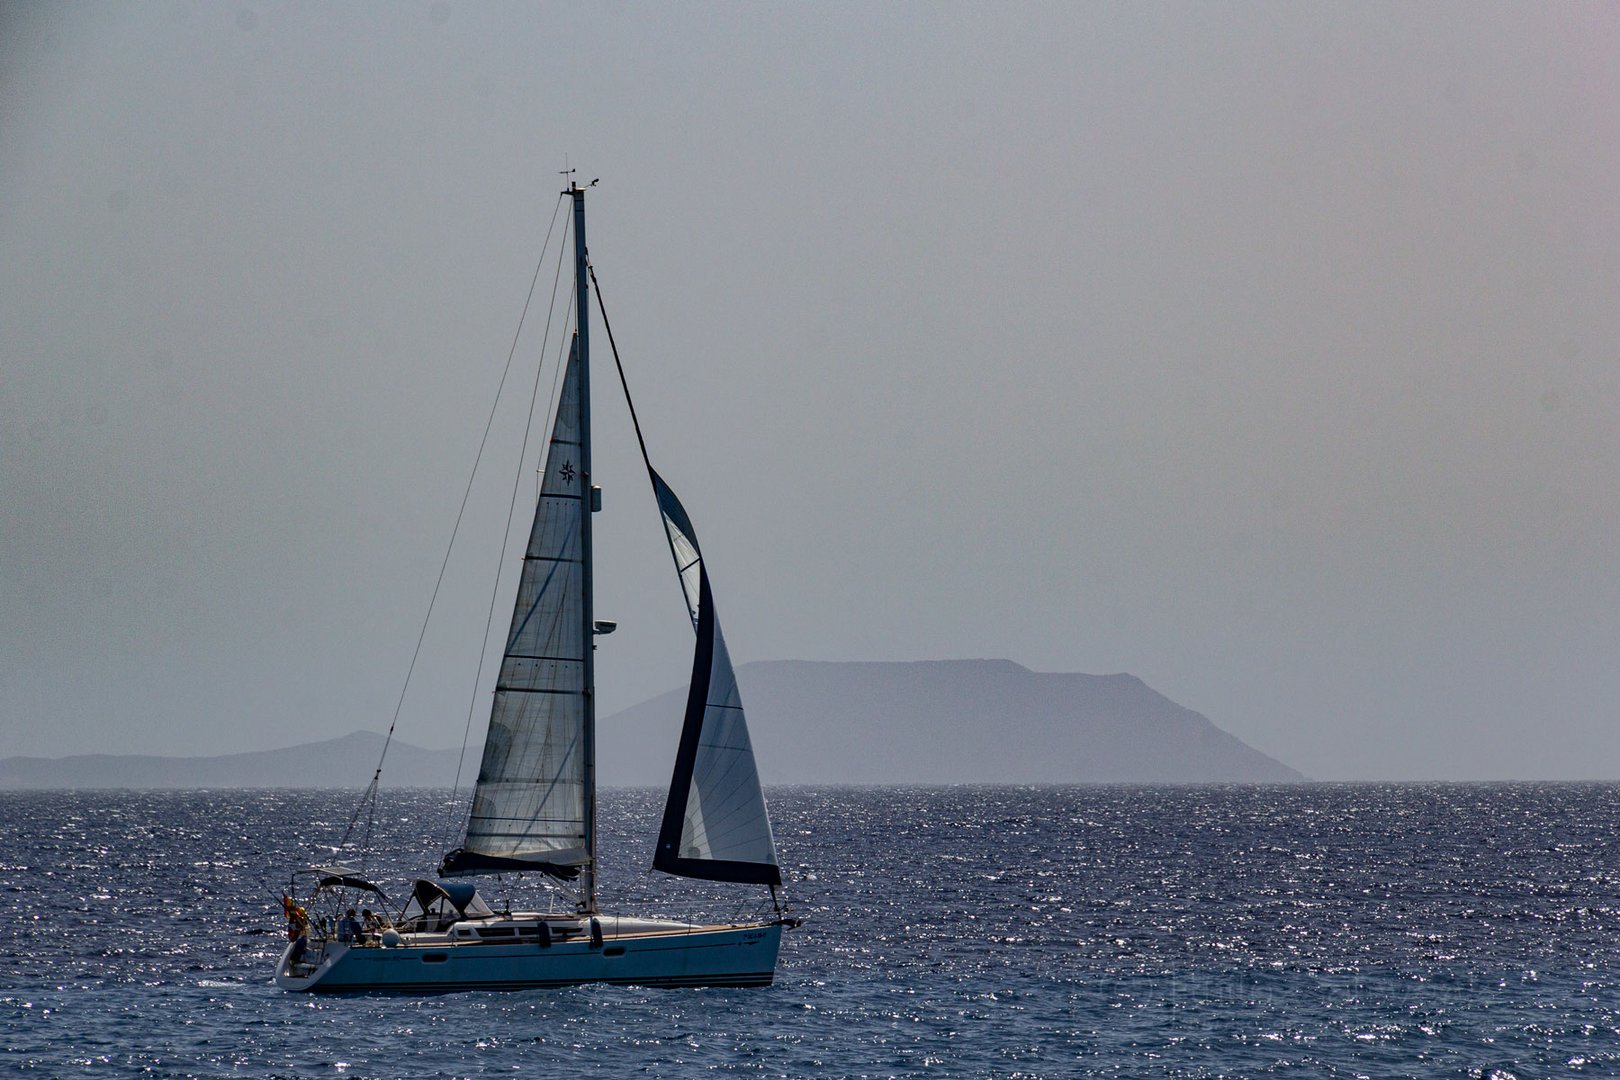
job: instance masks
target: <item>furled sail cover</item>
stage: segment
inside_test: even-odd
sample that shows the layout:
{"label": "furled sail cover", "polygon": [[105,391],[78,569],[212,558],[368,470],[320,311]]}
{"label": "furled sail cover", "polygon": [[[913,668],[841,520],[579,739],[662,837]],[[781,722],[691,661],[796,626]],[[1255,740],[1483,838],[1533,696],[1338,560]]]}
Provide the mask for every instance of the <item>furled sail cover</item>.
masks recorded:
{"label": "furled sail cover", "polygon": [[694,531],[681,504],[655,471],[651,477],[697,635],[693,672],[674,773],[654,858],[654,868],[676,875],[722,881],[780,884],[780,878],[769,821],[734,673],[715,614],[713,601]]}
{"label": "furled sail cover", "polygon": [[585,657],[592,643],[583,626],[584,585],[582,515],[588,512],[583,496],[588,480],[580,473],[581,414],[577,355],[570,358],[559,402],[511,626],[497,683],[479,776],[463,847],[446,855],[439,872],[447,876],[535,869],[570,880],[589,859],[585,819],[587,798],[583,739],[586,720]]}

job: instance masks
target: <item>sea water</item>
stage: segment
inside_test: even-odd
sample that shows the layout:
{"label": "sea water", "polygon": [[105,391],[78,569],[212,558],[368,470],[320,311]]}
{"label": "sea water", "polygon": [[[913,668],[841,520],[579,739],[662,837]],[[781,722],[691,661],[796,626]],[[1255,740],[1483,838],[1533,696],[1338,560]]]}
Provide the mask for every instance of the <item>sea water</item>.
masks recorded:
{"label": "sea water", "polygon": [[[48,1076],[342,1076],[626,1075],[1187,1077],[1620,1076],[1619,788],[1610,784],[1091,787],[801,788],[769,791],[789,901],[806,924],[785,936],[775,986],[750,990],[654,990],[601,986],[520,992],[320,997],[281,992],[270,977],[284,943],[278,896],[290,869],[330,856],[357,808],[354,792],[60,792],[0,794],[0,1029],[4,1070]],[[614,789],[601,794],[603,907],[651,914],[731,916],[759,908],[758,890],[680,882],[644,871],[661,807],[659,792]],[[435,863],[456,824],[447,792],[385,792],[377,814],[356,823],[375,849],[367,868],[399,894]],[[532,907],[548,900],[531,882],[490,882],[491,900]]]}

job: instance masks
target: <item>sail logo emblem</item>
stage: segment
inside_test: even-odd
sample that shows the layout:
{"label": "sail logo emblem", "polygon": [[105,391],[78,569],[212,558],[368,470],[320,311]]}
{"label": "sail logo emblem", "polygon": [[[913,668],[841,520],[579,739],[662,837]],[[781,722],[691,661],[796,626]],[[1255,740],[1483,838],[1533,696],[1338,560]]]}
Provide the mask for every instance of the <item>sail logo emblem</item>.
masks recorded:
{"label": "sail logo emblem", "polygon": [[564,463],[560,470],[560,475],[566,484],[572,485],[575,475],[575,470],[571,462],[569,461]]}

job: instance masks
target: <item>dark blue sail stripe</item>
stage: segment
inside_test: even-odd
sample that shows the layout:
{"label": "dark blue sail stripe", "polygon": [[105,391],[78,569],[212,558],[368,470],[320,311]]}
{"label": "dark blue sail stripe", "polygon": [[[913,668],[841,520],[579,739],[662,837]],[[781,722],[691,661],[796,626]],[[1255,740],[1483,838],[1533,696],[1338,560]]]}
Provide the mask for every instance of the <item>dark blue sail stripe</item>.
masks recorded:
{"label": "dark blue sail stripe", "polygon": [[[700,567],[698,612],[693,666],[687,709],[666,806],[654,855],[654,868],[677,875],[712,880],[780,885],[780,869],[773,863],[759,863],[728,860],[687,858],[682,855],[680,845],[698,752],[700,748],[713,671],[717,629],[707,571]],[[653,473],[654,483],[663,506],[666,496],[682,522],[686,517],[674,495]],[[696,536],[687,532],[694,545]]]}

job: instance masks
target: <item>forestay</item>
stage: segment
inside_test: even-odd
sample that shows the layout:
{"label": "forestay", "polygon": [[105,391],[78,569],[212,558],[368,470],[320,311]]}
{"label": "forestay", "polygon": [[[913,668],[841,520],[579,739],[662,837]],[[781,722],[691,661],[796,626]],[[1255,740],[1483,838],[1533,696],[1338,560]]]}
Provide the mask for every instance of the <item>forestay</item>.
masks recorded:
{"label": "forestay", "polygon": [[585,681],[586,651],[592,644],[584,629],[583,517],[588,511],[580,452],[582,409],[578,353],[571,354],[559,401],[512,621],[497,683],[483,756],[463,847],[446,855],[440,870],[445,876],[536,869],[570,880],[589,859],[584,729],[588,719]]}
{"label": "forestay", "polygon": [[696,535],[682,505],[662,479],[648,467],[697,637],[687,708],[673,776],[654,859],[654,868],[673,874],[704,879],[777,885],[781,881],[765,804],[734,672],[719,626]]}

